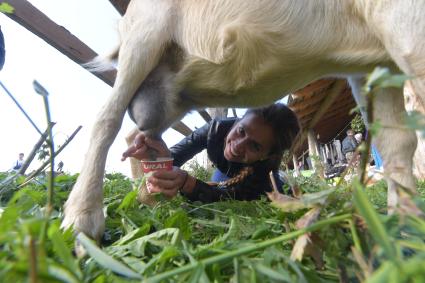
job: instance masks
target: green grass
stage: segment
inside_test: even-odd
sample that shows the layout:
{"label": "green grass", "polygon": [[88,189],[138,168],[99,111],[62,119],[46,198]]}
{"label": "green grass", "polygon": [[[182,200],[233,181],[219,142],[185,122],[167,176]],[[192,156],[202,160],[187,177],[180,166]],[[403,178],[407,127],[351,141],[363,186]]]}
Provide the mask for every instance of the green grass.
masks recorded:
{"label": "green grass", "polygon": [[[303,230],[298,230],[294,224],[310,209],[306,208],[291,212],[276,208],[266,199],[251,202],[229,201],[210,204],[190,203],[179,197],[169,201],[164,201],[152,208],[137,203],[134,183],[121,174],[106,174],[104,187],[105,193],[104,205],[107,213],[106,230],[100,251],[88,241],[83,241],[90,253],[84,259],[77,259],[72,254],[74,237],[70,231],[60,231],[59,226],[62,215],[62,206],[77,176],[60,175],[55,179],[54,210],[49,219],[45,218],[44,209],[47,200],[44,177],[19,190],[14,189],[21,179],[10,184],[10,190],[1,196],[0,239],[0,282],[27,282],[37,278],[38,282],[139,282],[141,278],[171,282],[338,282],[343,276],[350,282],[388,280],[397,274],[397,282],[418,282],[425,278],[423,264],[425,257],[425,225],[423,220],[409,215],[402,217],[385,215],[386,199],[386,187],[383,181],[365,189],[345,182],[341,187],[324,195],[320,193],[332,187],[316,176],[302,177],[293,180],[305,193],[304,198],[314,207],[321,207],[321,213],[316,223],[308,229],[316,229],[314,242],[325,264],[318,270],[316,260],[306,255],[302,261],[292,261],[290,257],[294,242]],[[418,182],[419,202],[420,206],[425,198],[425,182]],[[370,270],[364,270],[359,256]],[[46,226],[47,234],[43,235]]]}

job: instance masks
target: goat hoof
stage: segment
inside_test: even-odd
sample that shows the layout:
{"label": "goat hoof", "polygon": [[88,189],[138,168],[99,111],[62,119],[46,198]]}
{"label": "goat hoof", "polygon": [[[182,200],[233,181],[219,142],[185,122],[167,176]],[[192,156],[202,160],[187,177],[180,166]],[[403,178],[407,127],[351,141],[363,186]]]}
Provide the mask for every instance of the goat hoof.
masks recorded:
{"label": "goat hoof", "polygon": [[73,209],[67,204],[65,211],[65,216],[62,222],[61,227],[65,229],[72,227],[75,233],[81,232],[85,234],[89,237],[93,239],[99,244],[105,229],[105,219],[102,208],[97,209],[93,209],[81,211]]}

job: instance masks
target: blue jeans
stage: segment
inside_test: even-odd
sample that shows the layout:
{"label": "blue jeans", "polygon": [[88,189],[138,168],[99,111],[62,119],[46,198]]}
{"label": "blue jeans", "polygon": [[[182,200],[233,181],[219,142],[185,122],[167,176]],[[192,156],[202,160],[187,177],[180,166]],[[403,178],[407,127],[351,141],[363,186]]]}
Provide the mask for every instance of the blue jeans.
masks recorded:
{"label": "blue jeans", "polygon": [[220,182],[225,181],[229,179],[229,177],[220,171],[221,170],[215,169],[211,177],[211,181],[214,182],[218,182],[216,183]]}

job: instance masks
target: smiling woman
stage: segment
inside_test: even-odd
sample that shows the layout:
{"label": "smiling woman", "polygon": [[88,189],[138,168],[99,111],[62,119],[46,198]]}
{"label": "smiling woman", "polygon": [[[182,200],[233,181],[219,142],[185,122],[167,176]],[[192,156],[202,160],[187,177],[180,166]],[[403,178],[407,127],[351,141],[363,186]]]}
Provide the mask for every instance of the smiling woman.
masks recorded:
{"label": "smiling woman", "polygon": [[[288,107],[281,103],[277,103],[267,107],[249,109],[240,120],[234,118],[216,119],[197,130],[169,149],[162,140],[154,140],[147,138],[144,134],[140,134],[136,137],[134,145],[130,146],[123,155],[124,158],[129,157],[144,159],[149,157],[149,149],[157,151],[159,156],[164,157],[170,156],[174,158],[174,168],[170,171],[158,171],[148,178],[151,193],[160,192],[169,197],[175,197],[179,192],[191,200],[199,200],[203,202],[212,202],[225,199],[250,200],[257,199],[272,189],[269,178],[270,170],[276,176],[281,160],[283,152],[290,147],[300,129],[297,117]],[[207,149],[208,157],[216,168],[228,179],[218,183],[205,183],[190,175],[179,167],[203,149]]]}

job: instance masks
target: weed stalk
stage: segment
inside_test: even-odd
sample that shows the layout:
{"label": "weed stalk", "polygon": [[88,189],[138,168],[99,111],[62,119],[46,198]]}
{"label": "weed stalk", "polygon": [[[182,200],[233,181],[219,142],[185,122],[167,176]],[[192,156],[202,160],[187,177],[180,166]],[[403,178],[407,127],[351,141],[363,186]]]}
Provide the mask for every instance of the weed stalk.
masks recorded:
{"label": "weed stalk", "polygon": [[[368,162],[369,152],[370,152],[372,136],[372,132],[370,131],[369,131],[366,138],[366,145],[364,151],[362,152],[360,166],[361,173],[360,176],[360,181],[363,186],[366,182],[366,178],[367,174],[366,173],[366,166]],[[369,126],[372,125],[374,117],[373,116],[374,98],[373,93],[371,90],[367,95],[367,119],[368,119],[367,123]]]}
{"label": "weed stalk", "polygon": [[29,240],[29,248],[30,252],[29,263],[30,268],[29,269],[29,278],[31,283],[37,283],[37,263],[36,246],[34,238],[30,235]]}
{"label": "weed stalk", "polygon": [[44,105],[45,107],[46,117],[48,124],[48,138],[46,141],[49,146],[49,153],[50,169],[51,169],[49,173],[48,174],[48,193],[46,209],[46,216],[48,219],[53,209],[53,205],[54,183],[54,158],[55,154],[53,137],[52,132],[52,125],[51,119],[48,99],[47,95],[43,96]]}

